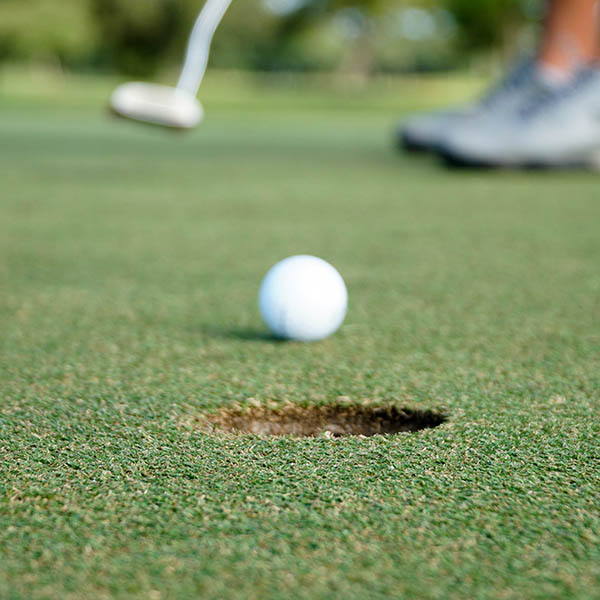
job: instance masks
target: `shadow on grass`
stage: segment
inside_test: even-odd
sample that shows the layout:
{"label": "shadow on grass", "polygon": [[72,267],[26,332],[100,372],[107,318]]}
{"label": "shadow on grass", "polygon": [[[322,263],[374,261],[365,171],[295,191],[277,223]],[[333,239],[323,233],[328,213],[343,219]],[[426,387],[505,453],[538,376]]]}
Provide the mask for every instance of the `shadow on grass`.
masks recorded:
{"label": "shadow on grass", "polygon": [[253,328],[233,327],[230,328],[209,326],[203,328],[203,333],[208,336],[218,338],[251,342],[266,342],[283,344],[288,341],[277,337],[265,330]]}

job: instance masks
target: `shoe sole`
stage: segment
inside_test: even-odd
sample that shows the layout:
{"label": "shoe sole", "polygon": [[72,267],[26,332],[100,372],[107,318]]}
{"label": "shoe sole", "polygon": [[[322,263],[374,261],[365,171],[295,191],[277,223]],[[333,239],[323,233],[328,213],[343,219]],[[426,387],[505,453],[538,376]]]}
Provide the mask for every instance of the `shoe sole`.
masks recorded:
{"label": "shoe sole", "polygon": [[397,135],[396,142],[397,149],[408,153],[421,154],[434,151],[434,148],[430,145],[416,140],[403,132]]}
{"label": "shoe sole", "polygon": [[520,170],[537,171],[560,170],[589,170],[600,171],[600,151],[593,152],[587,156],[567,161],[542,161],[506,162],[498,161],[484,160],[465,156],[451,151],[447,149],[437,148],[436,153],[448,168],[459,170]]}

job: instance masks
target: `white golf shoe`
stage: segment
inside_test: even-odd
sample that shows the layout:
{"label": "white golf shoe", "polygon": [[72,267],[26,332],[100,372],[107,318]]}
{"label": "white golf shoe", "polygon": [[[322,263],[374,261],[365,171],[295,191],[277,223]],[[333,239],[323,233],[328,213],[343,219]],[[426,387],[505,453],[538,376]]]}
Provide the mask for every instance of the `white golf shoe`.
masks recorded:
{"label": "white golf shoe", "polygon": [[442,158],[451,166],[537,168],[600,167],[600,70],[584,67],[566,83],[558,85],[545,82],[539,77],[532,79],[534,83],[513,110],[493,111],[463,123],[462,127],[447,131],[439,142],[438,151]]}
{"label": "white golf shoe", "polygon": [[505,79],[496,86],[483,98],[479,101],[443,111],[427,113],[413,117],[398,128],[397,138],[398,146],[408,151],[422,151],[435,150],[442,139],[451,132],[462,127],[465,122],[491,112],[499,113],[508,110],[512,110],[530,84],[532,75],[536,68],[533,60],[526,60],[518,63],[516,67],[511,70]]}

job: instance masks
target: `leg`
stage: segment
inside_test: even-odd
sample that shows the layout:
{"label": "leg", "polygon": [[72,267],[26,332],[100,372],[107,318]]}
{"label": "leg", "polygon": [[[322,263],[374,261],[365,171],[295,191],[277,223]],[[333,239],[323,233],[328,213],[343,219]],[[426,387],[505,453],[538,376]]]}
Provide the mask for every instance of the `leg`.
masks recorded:
{"label": "leg", "polygon": [[569,72],[579,67],[583,64],[587,64],[600,60],[600,29],[598,25],[598,0],[553,0],[550,4],[538,57],[541,64],[563,72]]}
{"label": "leg", "polygon": [[[578,75],[592,66],[600,74],[600,0],[551,0],[548,4],[548,13],[539,49],[532,59],[509,75],[503,84],[495,88],[482,101],[463,107],[458,111],[446,111],[424,115],[406,123],[399,131],[398,143],[407,149],[441,150],[443,154],[452,155],[459,160],[468,144],[470,150],[464,162],[468,164],[483,160],[484,152],[477,150],[471,150],[473,145],[468,139],[474,127],[479,147],[492,147],[499,143],[499,133],[505,133],[515,126],[515,138],[521,136],[520,142],[529,143],[535,136],[527,134],[524,123],[519,123],[519,116],[524,109],[529,115],[536,114],[536,98],[550,95],[567,96],[576,100],[584,93],[579,91]],[[590,118],[600,107],[585,107],[573,101],[565,112],[590,110]],[[592,119],[587,133],[596,136]],[[590,147],[596,147],[595,138],[586,140]],[[490,155],[485,160],[490,163],[500,162]],[[549,104],[541,99],[538,106],[542,109]],[[479,126],[487,122],[486,134]],[[563,153],[555,162],[565,161]],[[516,161],[516,149],[512,157],[505,157]],[[593,85],[592,81],[583,86],[589,88]],[[581,142],[583,146],[585,136],[581,134]],[[586,124],[580,128],[585,132]]]}
{"label": "leg", "polygon": [[450,164],[457,166],[537,167],[552,168],[579,166],[598,168],[600,161],[600,41],[598,5],[597,0],[553,0],[549,5],[549,11],[539,51],[530,74],[512,106],[503,105],[482,113],[481,117],[448,132],[439,146],[441,156]]}

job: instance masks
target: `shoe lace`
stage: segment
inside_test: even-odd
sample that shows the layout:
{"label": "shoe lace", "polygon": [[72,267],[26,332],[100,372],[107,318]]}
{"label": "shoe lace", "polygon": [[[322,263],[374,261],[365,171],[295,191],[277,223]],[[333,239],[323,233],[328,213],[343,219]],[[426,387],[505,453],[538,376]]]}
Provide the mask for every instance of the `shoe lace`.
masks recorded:
{"label": "shoe lace", "polygon": [[531,119],[548,110],[565,100],[575,95],[580,89],[584,87],[597,76],[595,69],[581,69],[569,84],[560,86],[550,86],[541,84],[536,86],[534,91],[526,100],[519,110],[520,117],[524,120]]}
{"label": "shoe lace", "polygon": [[513,70],[496,85],[491,90],[485,97],[481,99],[480,103],[483,107],[488,108],[492,106],[502,98],[508,94],[521,88],[524,83],[530,79],[532,71],[532,60],[522,60]]}

